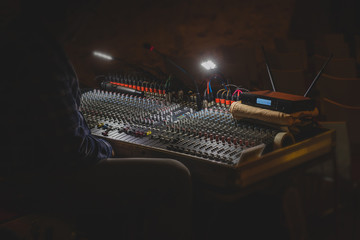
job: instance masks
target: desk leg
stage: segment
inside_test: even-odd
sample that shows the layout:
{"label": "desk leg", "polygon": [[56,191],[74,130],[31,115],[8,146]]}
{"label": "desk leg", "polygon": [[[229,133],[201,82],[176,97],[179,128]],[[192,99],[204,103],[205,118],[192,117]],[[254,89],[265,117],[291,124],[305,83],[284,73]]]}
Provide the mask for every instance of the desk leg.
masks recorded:
{"label": "desk leg", "polygon": [[290,187],[284,191],[282,202],[283,200],[283,209],[291,240],[303,240],[308,239],[307,229],[306,225],[306,221],[299,191],[294,187]]}
{"label": "desk leg", "polygon": [[334,206],[334,223],[335,235],[335,239],[339,239],[338,224],[338,215],[339,217],[338,208],[339,203],[338,198],[338,171],[336,158],[335,151],[332,151],[331,158],[332,158],[333,166],[333,182]]}

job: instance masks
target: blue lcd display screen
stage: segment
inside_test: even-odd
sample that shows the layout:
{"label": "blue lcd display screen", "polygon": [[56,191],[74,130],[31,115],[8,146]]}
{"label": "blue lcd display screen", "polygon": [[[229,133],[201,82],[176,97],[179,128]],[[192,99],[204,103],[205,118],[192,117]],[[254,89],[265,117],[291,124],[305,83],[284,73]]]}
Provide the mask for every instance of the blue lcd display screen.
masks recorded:
{"label": "blue lcd display screen", "polygon": [[257,105],[258,104],[264,105],[271,106],[271,100],[259,98],[257,98],[256,101]]}

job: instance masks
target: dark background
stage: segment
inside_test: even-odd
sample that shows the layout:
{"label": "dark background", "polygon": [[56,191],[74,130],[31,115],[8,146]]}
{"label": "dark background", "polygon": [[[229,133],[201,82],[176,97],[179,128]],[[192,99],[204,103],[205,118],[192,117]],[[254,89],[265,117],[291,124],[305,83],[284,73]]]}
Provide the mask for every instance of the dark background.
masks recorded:
{"label": "dark background", "polygon": [[[78,75],[81,87],[97,87],[96,76],[125,69],[125,65],[117,61],[107,61],[94,57],[92,51],[97,50],[118,57],[129,63],[148,66],[153,69],[158,66],[162,71],[169,73],[175,72],[183,82],[192,87],[190,80],[162,60],[158,55],[143,48],[143,43],[148,42],[152,44],[160,51],[168,56],[191,73],[200,84],[206,76],[199,63],[208,58],[213,59],[225,76],[233,83],[247,88],[269,89],[269,84],[261,49],[262,45],[268,50],[275,49],[275,39],[304,40],[306,47],[306,58],[319,54],[317,47],[324,45],[323,37],[328,34],[343,36],[344,46],[348,47],[347,59],[360,59],[356,43],[357,37],[360,33],[360,1],[356,0],[211,0],[204,1],[198,0],[167,1],[163,0],[135,0],[131,1],[107,0],[101,1],[95,9],[94,15],[76,38],[64,47]],[[354,115],[359,116],[359,110],[350,112],[332,111],[337,116],[333,118],[327,116],[327,120],[348,121],[350,141],[357,144],[352,147],[353,156],[352,161],[352,175],[359,178],[360,161],[358,157],[359,141],[359,125]],[[6,0],[0,2],[0,27],[5,26],[17,13],[19,6],[17,1]],[[318,198],[317,204],[311,201],[306,207],[314,209],[330,201],[325,193],[326,198]],[[314,77],[314,72],[305,68],[307,82]],[[343,98],[349,93],[345,91],[337,91],[337,95]],[[329,224],[324,224],[324,229],[331,234]],[[344,221],[347,229],[353,226]],[[340,59],[345,56],[334,56]],[[271,207],[263,206],[263,208],[271,209]],[[262,221],[272,221],[272,219],[266,219]],[[345,232],[351,235],[351,230]],[[315,185],[311,181],[308,185]]]}
{"label": "dark background", "polygon": [[[268,87],[264,82],[266,77],[263,73],[264,67],[263,59],[260,48],[263,44],[267,50],[274,48],[274,38],[306,40],[311,55],[311,44],[324,34],[342,33],[350,47],[351,55],[355,58],[354,37],[360,31],[359,17],[355,14],[360,4],[355,0],[228,0],[223,1],[215,0],[202,1],[198,0],[169,1],[163,0],[143,0],[129,1],[108,0],[100,1],[95,10],[95,14],[79,34],[76,39],[65,46],[67,52],[78,74],[80,82],[83,86],[96,87],[94,76],[122,69],[122,64],[116,61],[110,62],[95,58],[92,54],[92,50],[98,50],[123,59],[130,63],[141,64],[152,67],[159,66],[165,73],[175,71],[172,67],[164,63],[161,58],[152,52],[145,50],[142,46],[144,42],[150,42],[160,51],[168,55],[181,66],[188,70],[200,83],[204,76],[199,62],[207,58],[213,59],[218,65],[223,73],[234,83],[247,87],[257,86],[261,88]],[[16,11],[17,5],[16,1],[3,1],[1,8],[2,24],[6,23]],[[187,81],[183,76],[179,76],[182,80]]]}

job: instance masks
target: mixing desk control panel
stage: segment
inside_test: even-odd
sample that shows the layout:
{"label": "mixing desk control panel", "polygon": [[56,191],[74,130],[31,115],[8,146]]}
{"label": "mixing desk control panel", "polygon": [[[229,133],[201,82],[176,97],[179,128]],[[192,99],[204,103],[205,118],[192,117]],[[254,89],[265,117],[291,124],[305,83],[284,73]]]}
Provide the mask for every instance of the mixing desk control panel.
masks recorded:
{"label": "mixing desk control panel", "polygon": [[242,153],[254,149],[264,149],[263,153],[271,151],[275,137],[281,130],[267,126],[244,121],[233,120],[228,108],[216,107],[207,108],[200,111],[196,111],[185,104],[169,102],[163,99],[155,99],[99,90],[83,93],[81,101],[81,110],[93,134],[114,141],[123,142],[155,149],[159,149],[164,152],[181,153],[193,158],[223,165],[236,166],[243,160]]}

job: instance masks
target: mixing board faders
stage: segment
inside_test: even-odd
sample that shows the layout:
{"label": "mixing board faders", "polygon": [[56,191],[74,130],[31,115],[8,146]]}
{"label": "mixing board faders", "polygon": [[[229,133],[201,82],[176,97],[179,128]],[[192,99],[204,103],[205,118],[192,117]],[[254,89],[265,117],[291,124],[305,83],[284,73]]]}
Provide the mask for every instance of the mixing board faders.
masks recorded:
{"label": "mixing board faders", "polygon": [[[118,157],[172,158],[182,162],[191,172],[192,178],[213,186],[230,187],[246,186],[327,154],[332,154],[334,141],[334,132],[322,128],[314,121],[317,114],[313,101],[306,97],[276,92],[267,60],[263,49],[268,72],[274,91],[251,92],[246,88],[230,83],[220,71],[209,71],[200,88],[194,78],[189,73],[162,54],[163,58],[193,80],[196,91],[185,86],[172,74],[166,74],[154,69],[158,76],[153,76],[152,72],[135,66],[132,72],[120,72],[97,76],[104,78],[100,85],[102,89],[82,93],[80,109],[93,135],[106,139],[112,146]],[[319,78],[323,70],[332,57],[330,56],[312,83],[305,95],[306,96]],[[201,64],[208,70],[215,68],[215,64],[208,61]],[[299,111],[299,117],[285,115]],[[150,44],[146,44],[145,49],[155,50]],[[242,120],[235,120],[230,112],[229,107],[236,118]]]}
{"label": "mixing board faders", "polygon": [[258,146],[265,145],[265,151],[270,151],[275,137],[281,130],[244,121],[235,121],[227,109],[214,107],[197,111],[178,103],[171,103],[164,100],[132,96],[118,93],[95,90],[82,94],[81,110],[93,134],[102,137],[121,142],[125,142],[170,152],[175,152],[217,163],[233,166],[238,164],[243,151]]}

